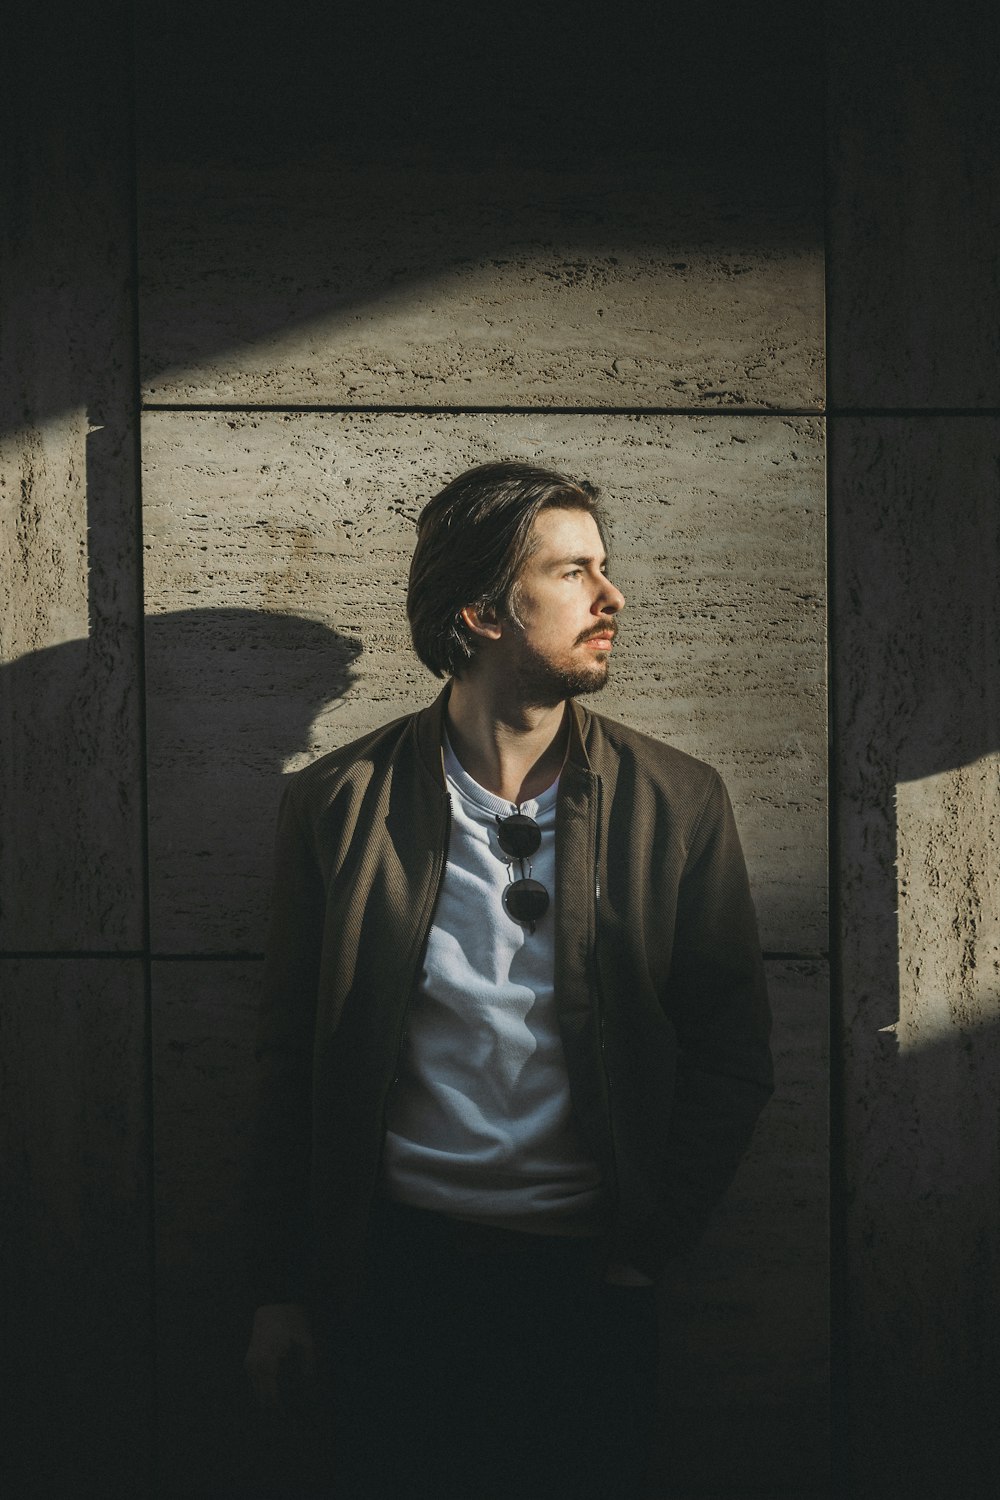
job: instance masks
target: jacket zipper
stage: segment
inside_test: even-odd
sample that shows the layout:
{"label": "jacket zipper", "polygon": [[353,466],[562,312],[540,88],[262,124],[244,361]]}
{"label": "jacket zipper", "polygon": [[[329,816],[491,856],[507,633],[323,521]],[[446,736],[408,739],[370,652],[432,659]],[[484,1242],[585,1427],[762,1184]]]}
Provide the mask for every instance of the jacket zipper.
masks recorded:
{"label": "jacket zipper", "polygon": [[593,963],[594,979],[599,1019],[599,1038],[601,1058],[608,1106],[608,1128],[611,1153],[613,1222],[617,1220],[620,1203],[620,1187],[615,1139],[611,1081],[606,1054],[605,1023],[605,1003],[602,984],[598,949],[601,899],[600,874],[601,845],[600,840],[602,809],[602,784],[600,778],[596,776],[596,810]]}

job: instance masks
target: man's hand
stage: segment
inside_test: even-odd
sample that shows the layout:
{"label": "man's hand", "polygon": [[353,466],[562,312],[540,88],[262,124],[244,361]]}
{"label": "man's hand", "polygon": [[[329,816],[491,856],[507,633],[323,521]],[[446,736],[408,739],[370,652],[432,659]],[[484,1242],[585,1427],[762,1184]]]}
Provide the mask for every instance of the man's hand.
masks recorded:
{"label": "man's hand", "polygon": [[300,1303],[263,1305],[256,1310],[251,1340],[243,1365],[252,1391],[260,1410],[275,1413],[285,1409],[288,1396],[312,1380],[316,1371],[315,1348],[306,1310]]}

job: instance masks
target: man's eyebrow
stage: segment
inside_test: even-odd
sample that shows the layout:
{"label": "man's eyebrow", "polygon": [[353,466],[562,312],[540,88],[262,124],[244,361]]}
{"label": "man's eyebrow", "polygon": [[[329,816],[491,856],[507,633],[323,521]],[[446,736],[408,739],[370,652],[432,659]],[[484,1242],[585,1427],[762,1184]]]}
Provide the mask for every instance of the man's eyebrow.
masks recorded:
{"label": "man's eyebrow", "polygon": [[[592,555],[582,555],[584,556],[566,557],[551,560],[546,567],[551,570],[566,566],[588,566],[597,559]],[[600,559],[598,565],[602,568],[607,565],[607,555],[603,554]]]}

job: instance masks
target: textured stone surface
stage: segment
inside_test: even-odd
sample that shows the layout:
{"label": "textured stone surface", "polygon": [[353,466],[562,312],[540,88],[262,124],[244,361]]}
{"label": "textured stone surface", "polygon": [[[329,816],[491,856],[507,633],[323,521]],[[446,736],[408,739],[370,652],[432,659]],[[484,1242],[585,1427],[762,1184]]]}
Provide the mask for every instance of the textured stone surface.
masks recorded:
{"label": "textured stone surface", "polygon": [[821,1490],[828,1472],[829,1370],[828,1081],[829,1021],[827,966],[818,962],[770,962],[767,971],[774,1015],[775,1095],[764,1112],[750,1151],[700,1248],[669,1272],[661,1293],[662,1368],[664,1393],[661,1467],[670,1489],[707,1495],[804,1495]]}
{"label": "textured stone surface", "polygon": [[946,7],[919,6],[896,0],[872,8],[853,1],[828,7],[829,138],[830,400],[838,406],[996,407],[1000,398],[1000,279],[996,249],[1000,238],[1000,184],[995,168],[995,143],[1000,132],[1000,92],[997,88],[998,28],[996,6],[983,0],[963,7],[960,25]]}
{"label": "textured stone surface", "polygon": [[126,99],[121,91],[113,33],[125,34],[128,7],[114,4],[106,12],[107,35],[72,39],[69,20],[54,50],[40,12],[20,37],[37,45],[30,65],[8,69],[15,81],[33,72],[39,54],[50,57],[45,89],[64,109],[73,126],[42,128],[35,100],[23,111],[14,110],[5,136],[2,258],[5,293],[0,400],[0,797],[5,811],[0,863],[0,947],[11,949],[137,948],[142,938],[137,704],[139,593],[137,568],[133,340],[129,287],[130,247]]}
{"label": "textured stone surface", "polygon": [[244,1272],[245,1244],[240,1202],[260,964],[182,961],[153,964],[156,1236],[158,1339],[157,1383],[162,1494],[173,1497],[255,1493],[267,1452],[264,1431],[249,1402],[242,1365],[250,1334],[253,1310]]}
{"label": "textured stone surface", "polygon": [[[672,1272],[663,1294],[664,1373],[663,1470],[675,1483],[712,1481],[725,1494],[735,1485],[801,1494],[820,1481],[825,1468],[827,1294],[826,1117],[827,984],[824,964],[768,964],[774,1009],[777,1088],[750,1152],[702,1247]],[[288,1462],[278,1434],[261,1430],[248,1414],[240,1367],[250,1326],[247,1293],[240,1267],[241,1220],[238,1208],[259,967],[258,963],[179,960],[154,964],[157,1227],[161,1432],[166,1494],[212,1495],[251,1486],[269,1464]],[[303,1473],[316,1457],[302,1453]]]}
{"label": "textured stone surface", "polygon": [[825,948],[824,520],[822,428],[816,419],[293,414],[203,415],[158,413],[145,419],[144,458],[153,931],[156,951],[258,951],[280,774],[430,699],[437,687],[410,650],[404,610],[405,581],[418,508],[447,479],[473,463],[501,455],[539,460],[598,482],[608,495],[615,576],[629,599],[611,687],[598,706],[717,765],[732,790],[755,884],[765,947],[781,953]]}
{"label": "textured stone surface", "polygon": [[819,407],[822,403],[823,272],[815,171],[788,171],[765,154],[737,166],[690,157],[683,168],[647,148],[645,157],[553,166],[464,165],[447,155],[394,154],[391,165],[346,161],[331,151],[294,165],[145,166],[141,200],[143,386],[152,402],[566,406]]}
{"label": "textured stone surface", "polygon": [[0,1066],[2,1189],[4,1320],[4,1440],[0,1457],[0,1478],[6,1495],[125,1499],[148,1493],[152,1398],[151,1270],[148,1235],[150,1189],[142,965],[135,960],[0,960]]}
{"label": "textured stone surface", "polygon": [[1000,512],[995,419],[953,418],[838,420],[832,456],[837,586],[836,769],[839,786],[840,940],[843,966],[844,1140],[848,1194],[846,1228],[850,1273],[851,1433],[856,1466],[855,1494],[867,1496],[991,1492],[1000,1478],[1000,1457],[992,1398],[1000,1373],[997,1356],[1000,1135],[1000,897],[995,856],[1000,825],[1000,720],[996,684],[1000,615]]}
{"label": "textured stone surface", "polygon": [[3,658],[0,668],[0,792],[5,810],[0,873],[0,945],[9,950],[134,949],[141,944],[142,908],[138,678],[138,598],[132,434],[119,409],[107,426],[90,431],[84,411],[76,410],[2,441],[0,484],[6,490],[0,563],[5,583]]}

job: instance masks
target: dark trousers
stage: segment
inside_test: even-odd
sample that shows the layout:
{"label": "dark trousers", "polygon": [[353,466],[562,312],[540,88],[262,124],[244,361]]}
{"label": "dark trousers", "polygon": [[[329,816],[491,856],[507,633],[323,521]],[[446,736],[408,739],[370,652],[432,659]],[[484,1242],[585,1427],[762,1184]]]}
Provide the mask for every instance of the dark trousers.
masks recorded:
{"label": "dark trousers", "polygon": [[374,1219],[365,1292],[351,1326],[330,1328],[326,1342],[333,1407],[331,1464],[337,1500],[589,1500],[642,1500],[655,1420],[657,1351],[654,1297],[650,1288],[620,1288],[604,1283],[594,1241],[483,1229],[423,1211],[382,1203]]}

